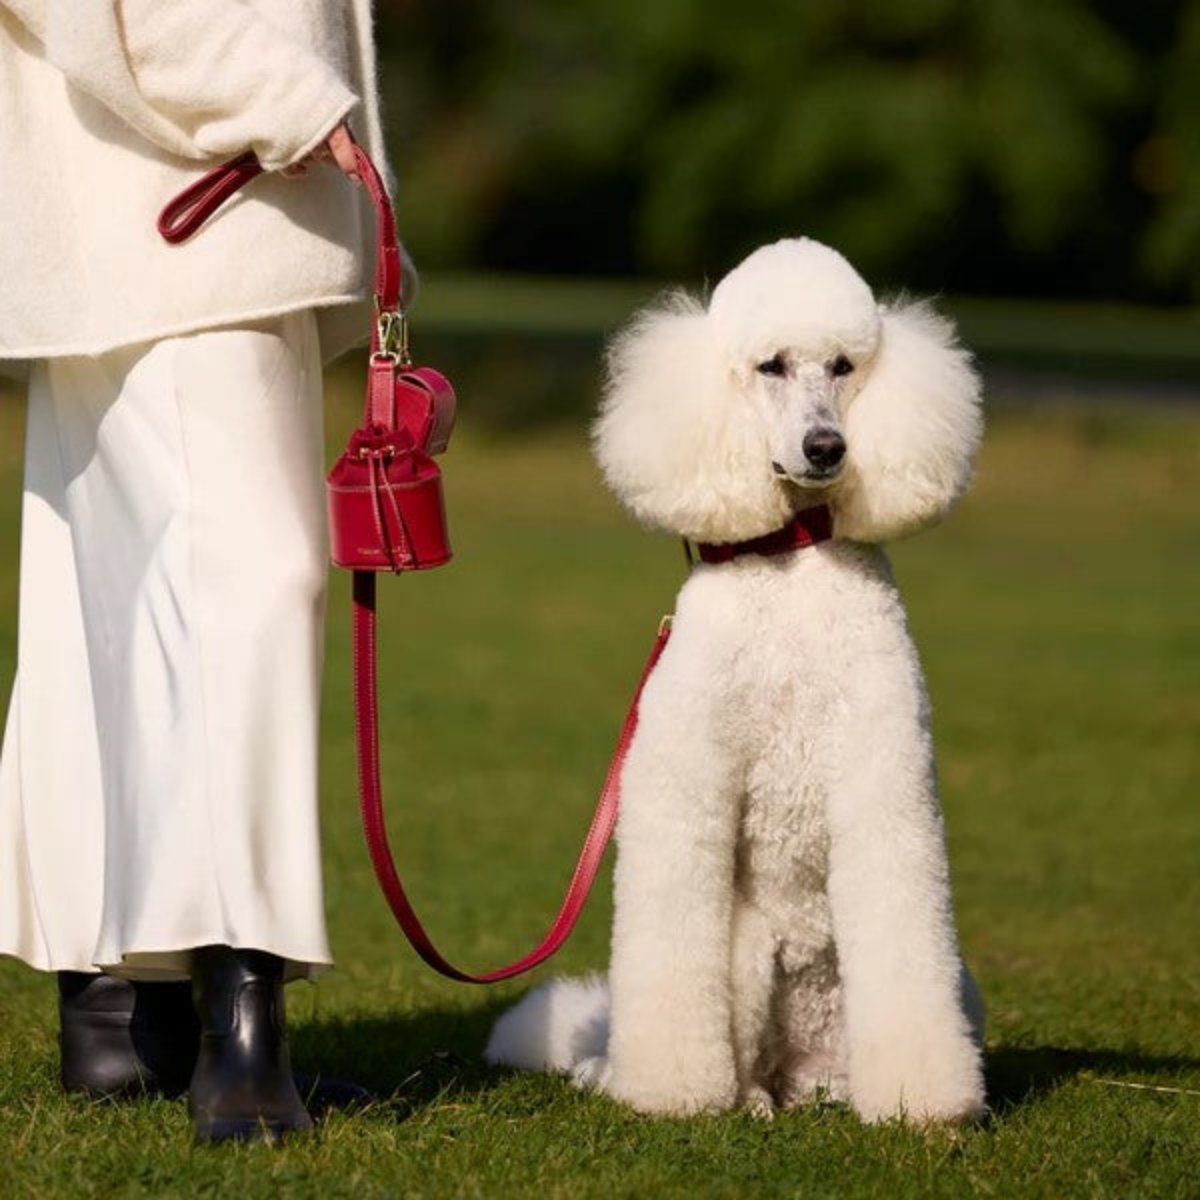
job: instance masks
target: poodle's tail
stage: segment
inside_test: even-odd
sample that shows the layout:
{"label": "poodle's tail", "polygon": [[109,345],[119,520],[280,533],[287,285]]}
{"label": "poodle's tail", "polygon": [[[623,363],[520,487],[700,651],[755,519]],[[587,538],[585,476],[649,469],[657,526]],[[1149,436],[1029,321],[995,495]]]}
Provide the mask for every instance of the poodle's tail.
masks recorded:
{"label": "poodle's tail", "polygon": [[593,975],[578,979],[555,979],[531,991],[497,1020],[483,1055],[488,1063],[536,1071],[572,1073],[586,1060],[603,1057],[607,1051],[609,1023],[609,990],[604,976]]}

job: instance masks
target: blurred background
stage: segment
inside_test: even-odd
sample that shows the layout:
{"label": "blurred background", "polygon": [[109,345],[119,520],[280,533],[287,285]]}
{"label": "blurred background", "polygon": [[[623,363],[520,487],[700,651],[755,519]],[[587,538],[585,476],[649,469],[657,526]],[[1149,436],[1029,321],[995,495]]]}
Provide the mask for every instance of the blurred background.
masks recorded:
{"label": "blurred background", "polygon": [[[598,337],[663,282],[705,288],[757,245],[787,234],[810,234],[841,249],[877,289],[941,293],[991,374],[995,398],[1032,393],[1196,397],[1200,322],[1189,306],[1200,298],[1200,8],[1198,0],[902,0],[876,5],[834,0],[508,0],[383,0],[378,5],[383,81],[404,232],[429,280],[417,324],[481,358],[521,393],[518,411],[510,411],[502,387],[487,387],[486,415],[497,422],[530,420],[579,409],[573,359],[593,360]],[[515,331],[544,343],[533,371],[512,348]],[[508,349],[487,342],[499,330]]]}

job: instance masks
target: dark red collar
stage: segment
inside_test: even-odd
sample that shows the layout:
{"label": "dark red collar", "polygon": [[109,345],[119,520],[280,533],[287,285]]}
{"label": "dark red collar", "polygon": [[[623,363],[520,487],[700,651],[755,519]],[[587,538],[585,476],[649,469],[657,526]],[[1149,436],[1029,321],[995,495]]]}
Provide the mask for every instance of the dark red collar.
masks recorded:
{"label": "dark red collar", "polygon": [[708,544],[700,543],[697,548],[701,561],[711,564],[726,563],[738,557],[750,554],[768,556],[781,554],[829,540],[833,534],[831,512],[827,506],[821,505],[798,512],[789,523],[780,529],[757,538],[735,543]]}

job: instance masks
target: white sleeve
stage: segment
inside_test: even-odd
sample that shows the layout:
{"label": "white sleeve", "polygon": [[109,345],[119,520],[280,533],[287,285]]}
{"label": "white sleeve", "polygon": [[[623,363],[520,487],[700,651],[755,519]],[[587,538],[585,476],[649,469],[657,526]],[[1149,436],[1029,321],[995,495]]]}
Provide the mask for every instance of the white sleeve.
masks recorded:
{"label": "white sleeve", "polygon": [[169,152],[191,158],[225,157],[253,148],[266,169],[276,169],[305,156],[357,104],[358,98],[328,63],[311,50],[285,36],[239,0],[76,0],[2,0],[43,43],[48,59],[72,81],[149,140]]}

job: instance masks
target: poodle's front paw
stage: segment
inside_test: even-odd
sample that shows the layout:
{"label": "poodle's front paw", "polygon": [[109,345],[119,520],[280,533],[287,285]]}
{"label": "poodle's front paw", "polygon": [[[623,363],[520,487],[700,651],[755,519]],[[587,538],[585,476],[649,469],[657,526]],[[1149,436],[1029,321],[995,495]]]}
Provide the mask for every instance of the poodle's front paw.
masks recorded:
{"label": "poodle's front paw", "polygon": [[703,1071],[668,1071],[612,1069],[605,1090],[644,1114],[680,1116],[727,1111],[737,1104],[738,1094],[731,1064],[729,1070]]}
{"label": "poodle's front paw", "polygon": [[789,1109],[808,1105],[841,1104],[849,1100],[849,1089],[845,1065],[839,1048],[828,1047],[791,1056],[783,1063],[779,1081],[779,1103],[782,1108]]}
{"label": "poodle's front paw", "polygon": [[756,1118],[762,1120],[773,1120],[776,1112],[776,1104],[770,1093],[763,1087],[756,1085],[752,1085],[743,1089],[742,1093],[739,1099],[739,1106]]}
{"label": "poodle's front paw", "polygon": [[850,1099],[861,1119],[873,1123],[898,1117],[918,1124],[963,1123],[978,1119],[987,1111],[980,1052],[969,1038],[957,1038],[951,1045],[933,1043],[915,1036],[890,1045],[879,1045],[852,1056]]}

